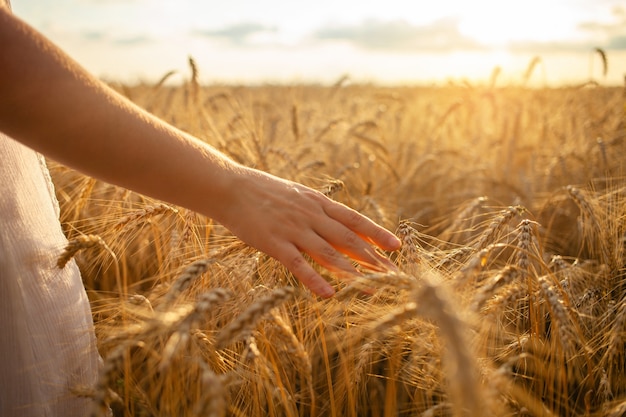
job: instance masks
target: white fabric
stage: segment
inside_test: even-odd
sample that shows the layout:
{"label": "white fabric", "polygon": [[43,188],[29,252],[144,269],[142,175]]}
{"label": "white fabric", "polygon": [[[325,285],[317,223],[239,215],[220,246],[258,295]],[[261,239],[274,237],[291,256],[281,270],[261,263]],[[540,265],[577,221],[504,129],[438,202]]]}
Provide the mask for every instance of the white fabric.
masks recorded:
{"label": "white fabric", "polygon": [[75,395],[75,388],[93,388],[96,382],[100,361],[96,346],[96,342],[89,302],[76,264],[72,261],[61,270],[55,264],[67,242],[59,221],[58,204],[45,162],[41,155],[0,133],[0,416],[49,417],[87,416],[91,409],[91,400]]}
{"label": "white fabric", "polygon": [[0,416],[74,416],[87,415],[91,401],[74,395],[73,388],[94,387],[97,377],[99,359],[89,304],[77,266],[72,260],[62,271],[55,264],[67,241],[62,232],[58,218],[58,207],[43,159],[39,154],[0,134],[0,294]]}

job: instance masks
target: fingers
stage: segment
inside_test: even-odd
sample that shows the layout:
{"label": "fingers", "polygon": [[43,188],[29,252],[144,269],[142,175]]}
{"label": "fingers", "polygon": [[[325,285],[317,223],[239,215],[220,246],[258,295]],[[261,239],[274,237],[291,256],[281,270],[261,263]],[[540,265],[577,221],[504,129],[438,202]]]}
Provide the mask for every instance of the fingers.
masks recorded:
{"label": "fingers", "polygon": [[328,298],[333,296],[335,292],[334,288],[322,277],[315,270],[306,260],[301,253],[295,246],[283,248],[281,256],[276,258],[286,266],[295,277],[314,293],[324,298]]}
{"label": "fingers", "polygon": [[[282,247],[278,254],[277,259],[287,267],[295,277],[314,293],[324,298],[331,297],[335,292],[332,286],[307,262],[301,253],[307,253],[315,262],[328,270],[345,276],[356,275],[360,273],[346,256],[336,249],[324,239],[312,231],[311,233],[303,236],[301,242],[304,242],[301,247],[289,245]],[[360,257],[370,262],[370,259],[365,255]],[[355,235],[355,238],[364,243],[361,238]]]}
{"label": "fingers", "polygon": [[292,273],[295,277],[313,292],[325,298],[330,297],[335,293],[332,286],[312,268],[302,255],[301,252],[307,253],[314,261],[328,270],[345,276],[358,275],[359,272],[348,258],[349,257],[372,269],[379,270],[396,269],[395,265],[385,257],[375,251],[370,244],[354,232],[329,217],[325,222],[320,222],[318,231],[300,234],[298,242],[293,246],[283,247],[279,259]]}
{"label": "fingers", "polygon": [[[384,256],[376,251],[373,245],[385,250],[396,250],[401,246],[401,242],[395,235],[354,210],[301,185],[282,187],[274,194],[263,195],[264,199],[274,202],[270,218],[273,222],[262,223],[271,239],[251,239],[250,244],[258,243],[257,248],[273,256],[280,262],[302,283],[314,293],[322,297],[331,297],[335,292],[332,286],[303,258],[303,253],[308,254],[316,263],[330,271],[345,275],[355,275],[360,274],[351,261],[353,260],[371,269],[382,270],[396,269],[394,264]],[[285,189],[289,190],[289,198],[285,198]]]}
{"label": "fingers", "polygon": [[372,246],[369,241],[364,240],[364,238],[341,224],[333,220],[328,226],[320,230],[320,234],[337,250],[355,260],[362,265],[375,270],[382,270],[395,269],[395,265],[386,257],[377,252]]}
{"label": "fingers", "polygon": [[312,245],[310,249],[306,248],[302,248],[301,250],[309,254],[313,260],[330,271],[338,273],[342,273],[350,275],[358,274],[357,270],[344,254],[339,251],[325,240],[317,235],[316,238],[310,240]]}
{"label": "fingers", "polygon": [[329,217],[328,221],[320,224],[318,231],[320,235],[341,252],[372,269],[395,269],[395,265],[379,253],[372,247],[372,243],[384,250],[397,250],[401,244],[400,240],[392,233],[378,225],[368,218],[348,207],[334,201],[324,207],[325,214]]}
{"label": "fingers", "polygon": [[[401,241],[392,233],[356,211],[342,204],[330,200],[330,204],[327,204],[324,208],[326,214],[356,234],[364,237],[382,249],[391,251],[399,249],[401,245]],[[353,238],[347,235],[344,239],[348,247],[354,247]]]}
{"label": "fingers", "polygon": [[[372,243],[383,249],[396,250],[401,246],[401,242],[394,234],[379,226],[368,218],[342,204],[330,200],[322,201],[323,212],[321,217],[317,217],[311,230],[315,233],[300,233],[297,242],[293,242],[297,250],[306,253],[318,264],[333,272],[354,275],[360,274],[348,257],[371,269],[382,271],[387,270],[395,270],[396,266],[386,257],[379,253],[372,247]],[[332,296],[331,287],[302,257],[292,254],[291,263],[286,265],[299,280],[317,294],[324,297]]]}

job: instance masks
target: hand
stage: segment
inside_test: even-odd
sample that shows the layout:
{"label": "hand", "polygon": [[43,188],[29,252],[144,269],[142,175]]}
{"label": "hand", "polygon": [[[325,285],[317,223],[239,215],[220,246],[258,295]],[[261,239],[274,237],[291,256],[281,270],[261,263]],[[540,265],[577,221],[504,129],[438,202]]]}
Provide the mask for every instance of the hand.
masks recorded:
{"label": "hand", "polygon": [[375,251],[373,244],[384,250],[397,250],[401,245],[400,240],[393,234],[354,210],[325,196],[321,193],[300,184],[278,178],[260,171],[244,168],[240,172],[233,185],[232,200],[224,207],[223,212],[214,217],[246,243],[273,257],[282,263],[310,290],[323,297],[331,297],[335,292],[333,288],[303,257],[303,253],[308,254],[317,263],[331,271],[341,274],[359,274],[349,258],[372,269],[382,270],[396,268],[388,259]]}

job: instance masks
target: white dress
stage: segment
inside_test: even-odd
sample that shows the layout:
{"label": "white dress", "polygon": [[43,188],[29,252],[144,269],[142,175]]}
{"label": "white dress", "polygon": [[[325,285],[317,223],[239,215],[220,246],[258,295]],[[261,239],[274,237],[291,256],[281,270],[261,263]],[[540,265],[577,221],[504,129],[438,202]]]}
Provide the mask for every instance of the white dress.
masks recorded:
{"label": "white dress", "polygon": [[0,416],[59,416],[87,416],[90,410],[91,400],[75,395],[75,388],[94,387],[101,362],[98,354],[89,303],[77,265],[72,260],[62,271],[55,264],[67,242],[60,225],[58,204],[44,159],[41,155],[0,133]]}

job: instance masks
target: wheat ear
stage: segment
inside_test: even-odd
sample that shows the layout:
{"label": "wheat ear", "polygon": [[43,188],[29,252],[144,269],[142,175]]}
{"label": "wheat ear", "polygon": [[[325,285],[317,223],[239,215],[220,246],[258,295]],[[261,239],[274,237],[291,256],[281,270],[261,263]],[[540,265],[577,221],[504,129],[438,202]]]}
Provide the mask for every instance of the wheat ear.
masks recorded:
{"label": "wheat ear", "polygon": [[136,210],[135,210],[123,217],[118,220],[114,227],[118,229],[124,228],[133,225],[135,225],[143,221],[146,221],[150,218],[161,214],[168,213],[178,213],[177,209],[162,203],[152,205]]}
{"label": "wheat ear", "polygon": [[328,184],[327,183],[326,188],[323,192],[324,196],[330,197],[334,196],[336,193],[345,189],[345,185],[343,181],[334,179],[336,180],[330,180]]}
{"label": "wheat ear", "polygon": [[562,296],[561,292],[556,289],[548,280],[545,276],[538,278],[540,288],[540,292],[548,304],[551,316],[556,323],[552,325],[553,330],[555,327],[562,345],[566,353],[571,353],[576,343],[585,343],[578,340],[582,335],[578,334],[570,317],[567,306]]}
{"label": "wheat ear", "polygon": [[201,294],[198,298],[191,312],[176,324],[176,329],[169,337],[163,349],[161,362],[158,370],[163,371],[168,368],[174,355],[181,347],[186,345],[192,333],[192,329],[197,322],[208,312],[218,305],[223,303],[231,297],[230,291],[221,288],[217,288],[205,293]]}
{"label": "wheat ear", "polygon": [[450,300],[442,288],[426,279],[416,298],[417,312],[422,316],[433,319],[437,322],[439,331],[446,341],[448,357],[451,362],[449,366],[450,376],[450,387],[455,401],[454,405],[457,412],[460,416],[462,410],[465,415],[478,417],[484,414],[484,396],[479,388],[478,373],[473,358],[473,352],[468,342],[468,323],[461,319],[454,309]]}
{"label": "wheat ear", "polygon": [[493,296],[496,290],[516,280],[520,276],[519,269],[514,265],[508,265],[503,268],[492,278],[482,285],[479,291],[474,298],[472,305],[472,310],[476,312],[480,310],[488,299]]}
{"label": "wheat ear", "polygon": [[81,250],[98,246],[104,248],[107,252],[112,253],[111,249],[107,245],[101,237],[97,235],[81,235],[69,241],[64,250],[57,261],[57,268],[63,269],[68,262]]}
{"label": "wheat ear", "polygon": [[255,302],[224,328],[219,333],[216,340],[216,345],[217,349],[222,349],[236,341],[245,333],[249,332],[263,316],[273,309],[294,296],[296,292],[295,287],[283,287],[273,291],[268,295],[259,299]]}
{"label": "wheat ear", "polygon": [[[621,303],[614,306],[613,311],[615,311],[615,317],[608,336],[608,344],[605,356],[607,365],[610,366],[615,363],[620,364],[619,355],[625,356],[624,345],[626,341],[626,301],[622,299]],[[624,360],[622,357],[622,366]]]}
{"label": "wheat ear", "polygon": [[487,229],[483,232],[474,246],[475,250],[481,250],[493,242],[502,230],[515,215],[521,215],[526,209],[521,206],[509,206],[498,213],[495,219],[488,225]]}
{"label": "wheat ear", "polygon": [[528,272],[531,264],[529,258],[530,250],[534,240],[534,228],[536,227],[537,223],[527,219],[523,219],[518,226],[517,245],[516,260],[515,260],[521,271],[525,273]]}
{"label": "wheat ear", "polygon": [[202,397],[196,405],[194,409],[194,415],[200,417],[225,417],[227,406],[225,398],[225,391],[223,382],[221,377],[213,372],[205,363],[201,362],[200,366],[202,370],[201,382],[202,390]]}
{"label": "wheat ear", "polygon": [[396,232],[396,234],[402,242],[402,247],[400,251],[400,259],[403,259],[406,263],[406,267],[413,267],[413,269],[421,263],[421,248],[419,244],[418,232],[411,224],[408,220],[403,220],[399,222]]}
{"label": "wheat ear", "polygon": [[113,349],[105,359],[104,364],[100,370],[95,392],[93,406],[90,417],[99,417],[108,416],[109,410],[109,402],[111,398],[111,392],[109,387],[114,385],[118,372],[122,371],[127,350],[133,345],[127,342],[120,345]]}
{"label": "wheat ear", "polygon": [[164,303],[161,308],[164,308],[171,304],[184,291],[191,286],[192,282],[208,270],[209,266],[216,261],[213,259],[202,259],[192,263],[185,268],[180,276],[176,280],[167,293],[164,298]]}

